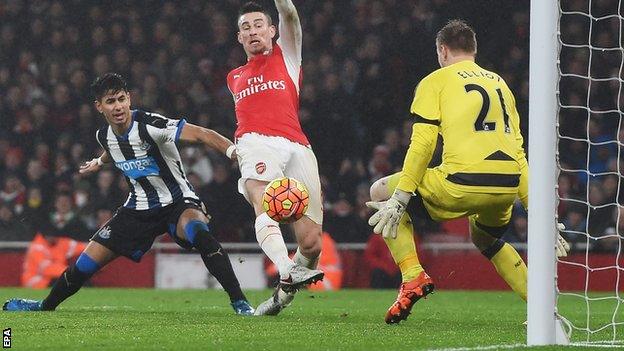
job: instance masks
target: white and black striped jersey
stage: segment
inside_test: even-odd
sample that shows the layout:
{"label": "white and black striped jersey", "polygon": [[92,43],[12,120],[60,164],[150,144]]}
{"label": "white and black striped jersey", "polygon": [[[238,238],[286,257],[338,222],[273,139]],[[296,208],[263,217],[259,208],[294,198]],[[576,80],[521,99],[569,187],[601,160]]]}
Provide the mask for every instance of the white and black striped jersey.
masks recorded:
{"label": "white and black striped jersey", "polygon": [[109,125],[96,131],[97,140],[114,162],[116,167],[122,171],[129,185],[131,191],[123,206],[130,209],[143,210],[162,207],[184,198],[199,199],[186,177],[181,161],[180,155],[176,145],[183,127],[186,122],[184,119],[177,120],[167,118],[161,115],[138,110],[132,110],[132,122],[125,135],[117,136]]}

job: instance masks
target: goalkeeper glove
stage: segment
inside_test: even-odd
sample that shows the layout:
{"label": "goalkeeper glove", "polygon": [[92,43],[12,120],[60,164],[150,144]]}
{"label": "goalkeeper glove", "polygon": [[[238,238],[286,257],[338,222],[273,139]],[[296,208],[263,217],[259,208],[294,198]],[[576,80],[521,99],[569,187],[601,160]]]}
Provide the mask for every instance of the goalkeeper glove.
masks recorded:
{"label": "goalkeeper glove", "polygon": [[565,226],[561,223],[557,223],[557,229],[558,229],[556,245],[556,253],[557,257],[563,257],[567,256],[570,250],[570,246],[566,240],[561,236],[561,232],[565,230]]}
{"label": "goalkeeper glove", "polygon": [[396,239],[399,222],[412,195],[409,193],[398,189],[397,188],[391,198],[386,201],[377,202],[373,201],[367,202],[366,205],[370,208],[378,210],[369,218],[368,224],[374,227],[373,231],[377,234],[382,234],[385,239],[389,238]]}

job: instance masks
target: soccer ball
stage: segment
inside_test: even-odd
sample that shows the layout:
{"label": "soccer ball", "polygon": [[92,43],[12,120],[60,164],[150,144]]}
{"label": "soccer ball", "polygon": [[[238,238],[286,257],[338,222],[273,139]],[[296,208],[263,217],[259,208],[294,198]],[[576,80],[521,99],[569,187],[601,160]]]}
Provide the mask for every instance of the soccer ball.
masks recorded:
{"label": "soccer ball", "polygon": [[309,192],[303,183],[293,178],[283,177],[271,181],[267,186],[263,195],[263,208],[270,218],[281,223],[291,223],[296,221],[303,217],[308,208],[309,198]]}

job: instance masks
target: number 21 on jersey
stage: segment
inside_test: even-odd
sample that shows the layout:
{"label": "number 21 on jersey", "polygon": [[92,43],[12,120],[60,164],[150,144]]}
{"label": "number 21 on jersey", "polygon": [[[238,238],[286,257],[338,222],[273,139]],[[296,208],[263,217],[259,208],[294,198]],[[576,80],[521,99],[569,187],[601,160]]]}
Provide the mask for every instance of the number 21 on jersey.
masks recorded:
{"label": "number 21 on jersey", "polygon": [[[485,120],[490,108],[490,98],[488,93],[482,86],[475,84],[468,84],[464,86],[467,93],[475,91],[479,93],[482,97],[483,102],[480,111],[474,124],[475,131],[495,131],[496,127],[496,121],[485,121]],[[496,90],[501,106],[503,113],[504,133],[510,133],[511,131],[509,124],[509,116],[507,112],[501,89],[497,88]]]}

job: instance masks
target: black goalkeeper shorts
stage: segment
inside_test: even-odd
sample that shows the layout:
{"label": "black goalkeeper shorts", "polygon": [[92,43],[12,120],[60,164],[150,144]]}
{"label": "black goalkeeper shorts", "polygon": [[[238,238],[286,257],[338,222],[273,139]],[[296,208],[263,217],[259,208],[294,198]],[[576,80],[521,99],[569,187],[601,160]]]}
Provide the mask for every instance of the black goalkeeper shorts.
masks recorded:
{"label": "black goalkeeper shorts", "polygon": [[136,210],[120,207],[111,219],[94,234],[91,240],[101,244],[119,255],[127,257],[135,262],[139,262],[144,254],[151,248],[156,237],[168,232],[178,245],[186,249],[192,249],[192,244],[177,237],[174,233],[180,216],[187,208],[193,208],[205,213],[205,208],[200,201],[189,198],[185,198],[164,207],[146,210]]}

